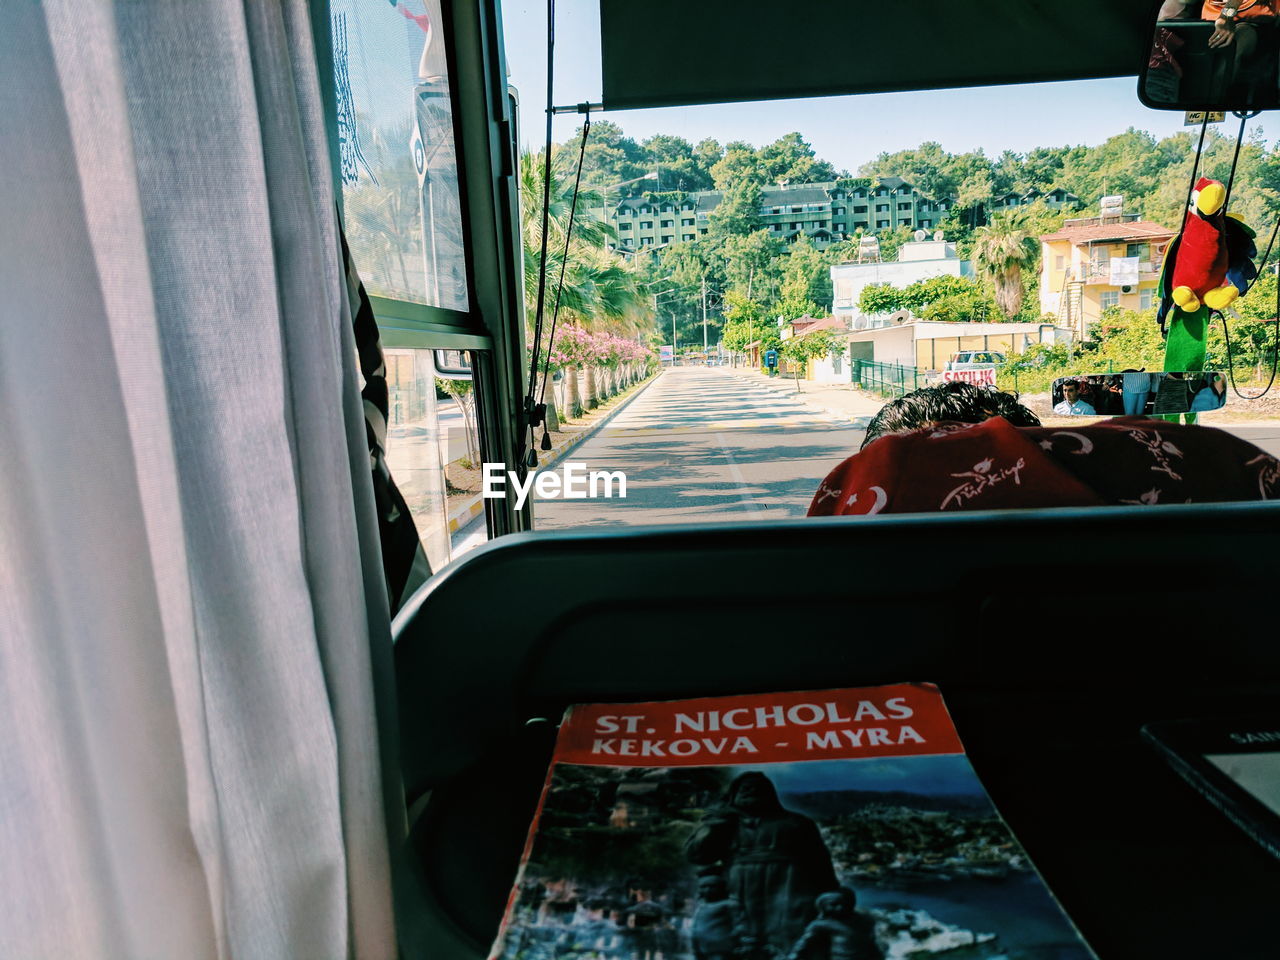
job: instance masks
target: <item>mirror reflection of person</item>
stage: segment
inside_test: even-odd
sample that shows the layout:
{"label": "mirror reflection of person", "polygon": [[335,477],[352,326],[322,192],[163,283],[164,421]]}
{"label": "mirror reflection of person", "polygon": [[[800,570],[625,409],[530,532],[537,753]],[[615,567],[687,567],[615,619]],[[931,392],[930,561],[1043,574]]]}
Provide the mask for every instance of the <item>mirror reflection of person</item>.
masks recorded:
{"label": "mirror reflection of person", "polygon": [[1192,400],[1191,407],[1191,412],[1205,412],[1219,409],[1224,403],[1226,387],[1225,378],[1219,374],[1211,373],[1206,375],[1205,386],[1196,393]]}
{"label": "mirror reflection of person", "polygon": [[1080,387],[1076,381],[1067,381],[1063,386],[1063,400],[1053,407],[1054,414],[1064,416],[1096,415],[1096,409],[1080,397]]}
{"label": "mirror reflection of person", "polygon": [[1158,14],[1158,20],[1176,20],[1197,19],[1195,8],[1200,7],[1198,19],[1213,22],[1214,29],[1206,44],[1213,50],[1235,48],[1233,75],[1238,75],[1242,66],[1257,49],[1259,40],[1256,26],[1266,23],[1275,24],[1277,17],[1277,0],[1207,0],[1201,3],[1196,0],[1165,0]]}
{"label": "mirror reflection of person", "polygon": [[1129,368],[1122,372],[1122,394],[1124,410],[1124,414],[1128,416],[1139,416],[1144,413],[1148,398],[1152,390],[1151,376],[1142,369]]}

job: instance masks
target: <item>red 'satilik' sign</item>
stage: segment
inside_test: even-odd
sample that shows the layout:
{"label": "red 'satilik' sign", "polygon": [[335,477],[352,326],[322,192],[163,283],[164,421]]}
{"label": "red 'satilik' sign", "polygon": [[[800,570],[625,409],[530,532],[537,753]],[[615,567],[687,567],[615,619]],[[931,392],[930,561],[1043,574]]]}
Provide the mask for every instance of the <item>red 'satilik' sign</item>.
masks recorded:
{"label": "red 'satilik' sign", "polygon": [[995,387],[996,383],[996,373],[995,368],[987,369],[960,371],[944,371],[943,376],[944,381],[957,381],[970,383],[978,386]]}

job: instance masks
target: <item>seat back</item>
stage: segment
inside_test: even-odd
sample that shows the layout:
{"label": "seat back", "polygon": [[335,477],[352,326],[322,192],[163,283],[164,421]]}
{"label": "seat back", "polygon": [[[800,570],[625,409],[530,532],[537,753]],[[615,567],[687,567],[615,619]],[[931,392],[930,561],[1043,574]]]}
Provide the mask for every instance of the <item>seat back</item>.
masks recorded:
{"label": "seat back", "polygon": [[[1220,943],[1221,926],[1191,915],[1178,935],[1144,941],[1178,892],[1205,875],[1226,878],[1236,918],[1280,893],[1277,866],[1176,779],[1139,739],[1141,724],[1174,717],[1255,712],[1280,697],[1280,657],[1272,613],[1280,507],[1264,503],[1156,508],[1121,508],[789,521],[766,524],[517,535],[484,547],[426,586],[397,618],[395,628],[404,778],[410,799],[432,793],[413,840],[440,923],[439,955],[475,960],[496,931],[564,706],[576,702],[646,700],[924,680],[939,684],[972,760],[1006,818],[1102,956],[1183,956],[1186,945]],[[1262,934],[1261,921],[1244,919],[1228,935],[1239,946]],[[1169,859],[1168,842],[1194,847],[1156,878],[1149,865]],[[1118,901],[1151,924],[1113,922]]]}

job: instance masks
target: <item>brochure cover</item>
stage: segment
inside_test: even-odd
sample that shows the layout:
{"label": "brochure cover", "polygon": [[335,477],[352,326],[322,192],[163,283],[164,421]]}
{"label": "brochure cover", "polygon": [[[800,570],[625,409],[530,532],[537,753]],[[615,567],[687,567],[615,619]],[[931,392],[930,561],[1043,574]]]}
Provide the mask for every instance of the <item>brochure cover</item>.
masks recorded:
{"label": "brochure cover", "polygon": [[1149,724],[1143,728],[1143,735],[1158,748],[1174,769],[1274,856],[1280,857],[1280,715],[1259,717],[1193,719]]}
{"label": "brochure cover", "polygon": [[564,716],[541,801],[491,959],[599,958],[603,960],[879,960],[944,956],[951,960],[1080,960],[1094,956],[1055,901],[991,803],[968,761],[937,687],[925,683],[644,703],[574,706]]}

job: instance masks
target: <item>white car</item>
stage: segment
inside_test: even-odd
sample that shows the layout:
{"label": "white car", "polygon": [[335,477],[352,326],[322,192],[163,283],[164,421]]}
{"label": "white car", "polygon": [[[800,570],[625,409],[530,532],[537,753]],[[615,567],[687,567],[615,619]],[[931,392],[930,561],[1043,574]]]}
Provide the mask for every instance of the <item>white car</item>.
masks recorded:
{"label": "white car", "polygon": [[960,371],[994,369],[1006,362],[1005,354],[988,351],[963,351],[953,354],[944,366],[944,371]]}
{"label": "white car", "polygon": [[952,355],[943,368],[942,381],[962,381],[994,389],[996,385],[996,370],[1007,361],[1004,354],[990,351],[962,351]]}

